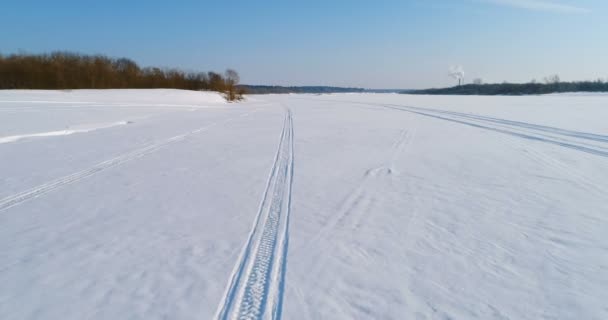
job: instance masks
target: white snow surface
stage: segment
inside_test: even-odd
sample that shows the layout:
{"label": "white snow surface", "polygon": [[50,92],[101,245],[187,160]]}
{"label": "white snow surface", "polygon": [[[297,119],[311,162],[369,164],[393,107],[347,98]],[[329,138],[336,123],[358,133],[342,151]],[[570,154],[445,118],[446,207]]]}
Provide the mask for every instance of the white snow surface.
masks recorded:
{"label": "white snow surface", "polygon": [[607,95],[556,95],[523,97],[427,96],[384,94],[282,95],[251,96],[243,103],[226,103],[218,94],[172,90],[107,90],[29,91],[0,91],[0,319],[608,319],[608,106]]}

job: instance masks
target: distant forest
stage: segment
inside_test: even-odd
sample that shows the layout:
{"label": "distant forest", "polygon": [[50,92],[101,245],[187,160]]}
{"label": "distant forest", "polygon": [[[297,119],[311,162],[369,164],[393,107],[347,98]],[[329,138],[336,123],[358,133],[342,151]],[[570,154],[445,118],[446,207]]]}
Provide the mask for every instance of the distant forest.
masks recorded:
{"label": "distant forest", "polygon": [[450,95],[533,95],[554,93],[577,92],[608,92],[608,83],[601,80],[594,81],[572,82],[561,82],[557,77],[555,80],[544,83],[538,83],[534,82],[521,84],[506,83],[498,84],[470,84],[447,88],[418,90],[413,90],[401,93],[408,94]]}
{"label": "distant forest", "polygon": [[340,93],[363,92],[365,91],[365,89],[359,88],[345,88],[341,87],[321,86],[291,86],[287,87],[283,86],[276,86],[254,85],[239,85],[238,87],[243,90],[249,94],[273,94],[296,93]]}
{"label": "distant forest", "polygon": [[84,55],[68,52],[55,52],[48,54],[24,54],[0,55],[0,89],[110,89],[133,88],[169,88],[191,90],[204,90],[222,92],[228,100],[236,100],[241,98],[244,92],[238,87],[239,77],[237,72],[229,69],[223,74],[212,72],[186,72],[176,69],[165,69],[154,67],[141,68],[138,64],[128,58],[111,58],[101,55]]}
{"label": "distant forest", "polygon": [[223,73],[211,72],[185,72],[181,70],[153,67],[141,67],[129,58],[112,58],[102,55],[85,55],[68,52],[55,52],[47,54],[22,54],[0,55],[0,89],[109,89],[132,88],[171,88],[189,90],[203,90],[221,92],[229,101],[242,99],[243,94],[300,93],[315,93],[394,92],[413,94],[450,95],[531,95],[570,92],[608,92],[608,82],[602,81],[562,82],[557,75],[545,78],[544,82],[484,84],[478,78],[475,83],[446,88],[415,90],[368,90],[361,88],[350,88],[326,86],[285,86],[239,85],[239,74],[230,68]]}

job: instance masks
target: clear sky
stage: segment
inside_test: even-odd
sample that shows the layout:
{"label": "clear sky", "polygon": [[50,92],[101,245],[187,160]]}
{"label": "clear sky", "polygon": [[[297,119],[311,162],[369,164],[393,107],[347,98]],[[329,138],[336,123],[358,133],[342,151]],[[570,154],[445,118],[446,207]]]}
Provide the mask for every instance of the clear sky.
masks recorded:
{"label": "clear sky", "polygon": [[449,66],[461,65],[466,73],[466,81],[481,77],[485,82],[525,82],[558,73],[563,80],[588,80],[608,77],[608,0],[393,0],[387,1],[331,0],[269,1],[259,0],[169,1],[153,0],[91,1],[85,0],[63,1],[0,0],[0,54],[20,52],[38,53],[56,50],[67,50],[91,54],[100,53],[115,57],[130,57],[143,66],[178,67],[187,70],[223,70],[229,66],[240,72],[243,83],[287,85],[330,85],[375,88],[419,88],[452,85],[455,81],[447,76]]}

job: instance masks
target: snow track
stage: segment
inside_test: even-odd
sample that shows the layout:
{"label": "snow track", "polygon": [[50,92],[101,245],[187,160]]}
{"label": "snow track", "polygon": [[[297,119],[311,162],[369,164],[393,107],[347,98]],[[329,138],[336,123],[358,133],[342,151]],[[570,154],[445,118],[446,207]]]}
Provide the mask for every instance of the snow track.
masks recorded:
{"label": "snow track", "polygon": [[[607,136],[581,132],[571,131],[563,129],[495,118],[440,110],[404,106],[384,105],[387,108],[413,113],[419,115],[452,122],[522,138],[554,145],[578,151],[603,157],[608,157],[608,147],[604,145],[608,140]],[[594,142],[595,144],[588,143],[590,141]]]}
{"label": "snow track", "polygon": [[351,104],[367,106],[380,107],[407,112],[423,116],[466,125],[472,127],[483,129],[521,138],[558,146],[602,157],[608,157],[608,135],[604,135],[571,130],[517,121],[486,116],[436,109],[393,104],[381,104],[353,101],[319,100],[326,102],[346,102]]}
{"label": "snow track", "polygon": [[87,127],[61,130],[28,134],[0,137],[0,144],[14,142],[25,139],[37,138],[42,137],[50,137],[72,135],[72,134],[83,133],[109,128],[117,126],[127,125],[131,123],[131,121],[120,121],[120,122],[101,124],[91,125]]}
{"label": "snow track", "polygon": [[278,149],[260,208],[253,228],[229,282],[224,298],[220,304],[216,315],[216,319],[237,319],[241,320],[264,319],[280,319],[282,311],[282,300],[286,267],[286,257],[288,245],[289,231],[288,231],[294,158],[293,153],[293,131],[291,111],[287,109]]}
{"label": "snow track", "polygon": [[348,232],[357,232],[364,223],[363,219],[369,218],[370,214],[377,210],[387,198],[395,195],[395,178],[400,175],[396,164],[398,158],[400,158],[411,143],[415,135],[416,129],[407,130],[403,129],[400,133],[399,137],[395,140],[391,147],[390,155],[380,166],[374,167],[365,171],[361,180],[348,194],[341,202],[335,213],[324,224],[319,230],[317,234],[302,247],[298,250],[308,250],[313,247],[322,248],[324,252],[335,250],[335,242],[326,240],[334,236],[337,230],[348,230]]}
{"label": "snow track", "polygon": [[53,191],[87,178],[105,170],[112,168],[137,159],[152,153],[169,145],[183,140],[191,136],[207,130],[217,125],[227,123],[235,118],[231,118],[223,121],[213,123],[186,133],[182,134],[160,141],[149,144],[140,148],[105,161],[99,163],[89,168],[51,181],[7,197],[0,200],[0,212],[33,199],[42,195]]}

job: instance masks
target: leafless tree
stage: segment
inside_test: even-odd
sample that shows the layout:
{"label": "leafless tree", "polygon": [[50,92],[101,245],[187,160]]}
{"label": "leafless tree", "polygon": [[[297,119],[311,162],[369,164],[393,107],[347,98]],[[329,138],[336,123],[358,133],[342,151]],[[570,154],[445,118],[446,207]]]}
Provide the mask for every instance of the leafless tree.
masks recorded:
{"label": "leafless tree", "polygon": [[548,84],[556,84],[560,82],[560,78],[559,75],[555,74],[557,75],[553,75],[546,77],[545,76],[544,82]]}
{"label": "leafless tree", "polygon": [[231,69],[227,69],[225,72],[226,83],[227,81],[228,85],[232,85],[234,86],[238,84],[240,80],[240,78],[238,74],[235,70]]}
{"label": "leafless tree", "polygon": [[230,101],[241,100],[242,96],[237,88],[237,86],[240,80],[240,78],[238,74],[235,70],[231,69],[227,69],[225,72],[226,91],[227,99]]}

